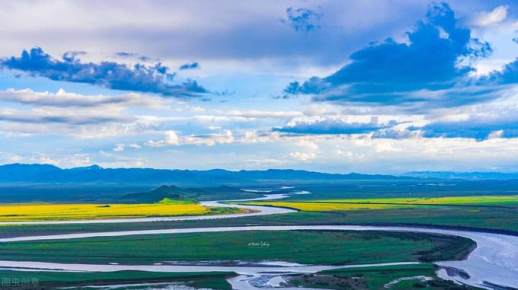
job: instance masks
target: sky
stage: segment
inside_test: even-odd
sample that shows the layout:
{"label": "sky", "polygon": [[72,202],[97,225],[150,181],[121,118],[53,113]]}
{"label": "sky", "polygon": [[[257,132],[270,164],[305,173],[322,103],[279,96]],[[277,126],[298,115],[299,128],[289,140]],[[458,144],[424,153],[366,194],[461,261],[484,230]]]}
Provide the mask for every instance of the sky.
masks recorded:
{"label": "sky", "polygon": [[518,4],[514,1],[479,0],[442,2],[418,0],[309,1],[264,0],[126,1],[29,1],[1,1],[0,24],[0,163],[45,163],[67,168],[97,164],[104,167],[140,167],[198,169],[220,168],[233,170],[250,169],[289,168],[328,172],[400,173],[425,170],[442,171],[518,171]]}

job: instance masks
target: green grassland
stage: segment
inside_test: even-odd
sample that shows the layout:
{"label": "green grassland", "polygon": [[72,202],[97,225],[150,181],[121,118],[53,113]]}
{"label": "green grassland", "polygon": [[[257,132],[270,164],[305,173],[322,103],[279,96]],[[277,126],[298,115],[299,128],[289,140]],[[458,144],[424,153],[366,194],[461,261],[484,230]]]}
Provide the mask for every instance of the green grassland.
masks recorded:
{"label": "green grassland", "polygon": [[77,287],[82,290],[85,285],[91,286],[100,285],[125,284],[150,283],[167,282],[176,282],[188,286],[196,288],[205,288],[227,290],[232,289],[225,278],[235,275],[232,273],[222,273],[218,272],[200,273],[168,273],[133,271],[103,272],[57,272],[33,271],[29,272],[19,271],[0,270],[0,289],[45,289],[61,287]]}
{"label": "green grassland", "polygon": [[389,180],[352,180],[348,182],[337,183],[296,185],[297,190],[303,190],[311,192],[311,194],[291,196],[290,200],[329,200],[351,198],[357,199],[374,198],[407,198],[424,197],[465,196],[513,195],[518,195],[518,180],[460,180],[438,179],[429,179],[401,180],[387,179]]}
{"label": "green grassland", "polygon": [[[387,284],[396,279],[403,277],[411,277],[418,276],[435,277],[435,272],[436,270],[434,266],[429,264],[422,264],[418,265],[410,265],[386,266],[367,268],[345,269],[341,269],[321,272],[321,274],[326,274],[336,276],[334,277],[347,278],[360,277],[365,283],[368,289],[382,289]],[[393,289],[397,289],[407,283],[403,282],[394,285]],[[417,281],[412,281],[410,282],[414,283]],[[406,287],[402,289],[410,289]]]}
{"label": "green grassland", "polygon": [[[415,289],[440,289],[444,290],[465,289],[476,289],[470,287],[455,285],[454,283],[445,281],[438,278],[435,273],[437,269],[433,264],[426,264],[409,265],[387,266],[359,268],[340,269],[320,272],[316,275],[319,279],[312,277],[305,278],[308,283],[300,284],[306,287],[324,288],[331,289],[397,289],[404,290]],[[416,277],[427,277],[428,281],[424,281]],[[396,280],[403,278],[400,282],[395,282]],[[328,277],[328,279],[322,279],[322,277]],[[318,284],[314,282],[318,280]]]}
{"label": "green grassland", "polygon": [[465,227],[480,230],[498,230],[518,233],[518,196],[514,195],[507,196],[473,196],[426,198],[385,198],[324,200],[284,201],[275,201],[253,202],[255,204],[288,207],[302,211],[296,214],[272,217],[276,223],[292,223],[294,215],[298,216],[298,222],[315,224],[326,223],[359,224],[376,224],[381,225],[390,224]]}
{"label": "green grassland", "polygon": [[[166,261],[182,261],[191,262],[211,260],[229,264],[236,260],[252,261],[279,260],[310,264],[353,264],[408,261],[430,261],[460,259],[472,249],[474,243],[465,239],[422,234],[367,232],[318,232],[312,231],[266,232],[253,231],[234,233],[209,233],[170,235],[137,236],[9,243],[0,243],[0,258],[4,260],[61,262],[70,263],[98,263],[149,264]],[[453,195],[457,187],[430,185],[416,186],[412,183],[404,186],[384,182],[373,189],[371,181],[338,191],[333,188],[308,188],[313,194],[295,195],[286,200],[254,203],[286,206],[302,210],[295,213],[268,216],[242,217],[233,219],[110,224],[14,225],[0,225],[0,237],[72,233],[198,227],[266,225],[331,224],[409,225],[463,227],[480,230],[505,231],[518,234],[518,195],[494,195],[487,185],[480,196],[469,195],[473,187],[466,188],[456,197],[442,195]],[[182,281],[189,286],[201,288],[231,289],[225,279],[230,273],[155,273],[141,272],[87,273],[30,272],[0,271],[0,280],[4,277],[11,280],[36,278],[41,288],[69,286]],[[301,278],[304,286],[309,287],[333,289],[345,289],[339,283],[349,283],[359,277],[354,289],[383,289],[384,285],[398,278],[424,275],[435,278],[430,282],[424,283],[417,280],[407,280],[393,285],[390,289],[470,289],[439,280],[434,274],[435,268],[430,264],[417,265],[346,269],[324,272]],[[159,207],[187,206],[194,203],[189,197],[180,202],[165,199]],[[413,188],[437,191],[437,195],[427,197],[428,193],[414,194]],[[209,214],[230,212],[236,209],[209,209]],[[326,286],[322,276],[329,276],[331,284]],[[230,189],[222,188],[221,193],[231,195]],[[212,192],[207,191],[205,199],[212,199]],[[388,194],[377,194],[378,190],[387,190]],[[406,194],[419,197],[400,197]],[[108,208],[96,208],[96,212]]]}
{"label": "green grassland", "polygon": [[[245,218],[226,222],[225,225],[259,225],[263,224],[284,225],[309,224],[317,225],[322,224],[392,225],[447,227],[477,230],[479,231],[504,232],[511,234],[518,234],[518,213],[516,209],[480,207],[458,207],[440,206],[442,207],[410,208],[375,210],[339,211],[335,212],[302,212],[258,218],[254,219]],[[185,226],[185,223],[177,226]]]}
{"label": "green grassland", "polygon": [[[216,272],[200,273],[168,273],[133,271],[103,272],[56,272],[34,271],[28,272],[18,271],[0,270],[0,280],[5,289],[15,288],[20,289],[44,289],[62,287],[70,289],[85,289],[85,286],[112,285],[137,285],[141,283],[177,283],[196,288],[226,290],[231,290],[230,286],[225,279],[234,275],[233,273]],[[316,274],[297,275],[290,279],[290,285],[297,287],[301,286],[314,288],[367,290],[368,289],[383,289],[385,285],[399,278],[422,276],[430,277],[432,280],[424,282],[417,279],[404,280],[391,286],[390,289],[420,289],[465,290],[474,288],[459,286],[449,282],[441,280],[435,276],[436,266],[424,262],[423,264],[340,269],[320,272]]]}
{"label": "green grassland", "polygon": [[381,204],[429,205],[468,205],[491,206],[501,206],[518,207],[518,195],[480,195],[476,196],[456,196],[434,197],[404,198],[379,198],[357,199],[342,199],[322,201],[313,201],[316,202],[326,202],[349,203],[358,203]]}
{"label": "green grassland", "polygon": [[424,206],[375,210],[336,211],[330,212],[299,212],[281,215],[246,217],[230,219],[189,221],[176,221],[145,223],[99,224],[73,224],[51,225],[18,225],[0,226],[0,237],[8,237],[34,235],[42,235],[87,232],[116,231],[196,227],[239,226],[259,225],[336,224],[413,225],[466,227],[479,230],[502,231],[518,234],[518,212],[516,208],[508,207],[474,206],[442,206]]}
{"label": "green grassland", "polygon": [[133,264],[149,264],[167,261],[233,261],[238,260],[249,261],[280,260],[308,264],[355,264],[412,261],[429,261],[459,259],[465,256],[473,247],[473,242],[467,239],[434,235],[408,233],[315,231],[245,231],[243,232],[199,233],[188,234],[112,237],[65,240],[20,242],[0,244],[0,256],[4,260],[37,261],[73,263],[110,263]]}
{"label": "green grassland", "polygon": [[[462,258],[473,246],[472,242],[466,239],[417,234],[368,232],[325,232],[303,231],[281,232],[258,232],[211,233],[98,238],[67,240],[24,242],[0,244],[0,257],[5,260],[25,260],[63,262],[148,264],[166,261],[185,261],[189,262],[212,260],[226,262],[241,260],[251,261],[276,260],[314,264],[353,264],[386,262],[447,260]],[[308,204],[312,207],[336,205],[342,209],[301,211],[295,213],[269,216],[245,217],[233,219],[143,223],[105,224],[23,225],[0,226],[0,237],[88,232],[219,226],[340,224],[411,225],[466,227],[481,230],[507,231],[518,234],[518,196],[466,196],[460,197],[422,198],[345,199],[282,201]],[[35,272],[42,285],[86,285],[98,280],[100,284],[122,283],[185,281],[192,286],[201,288],[211,286],[217,289],[230,289],[223,274],[200,274],[196,279],[188,274],[132,272],[102,273],[78,273],[71,276],[66,273]],[[433,277],[434,266],[426,264],[414,266],[397,266],[363,269],[345,269],[317,274],[317,279],[309,277],[304,285],[317,288],[344,289],[339,286],[324,287],[321,276],[332,276],[331,283],[349,283],[353,277],[361,277],[359,287],[349,289],[382,289],[385,284],[398,278],[423,275]],[[456,286],[436,278],[432,282],[422,283],[417,280],[406,280],[395,285],[390,289],[472,289]],[[27,275],[23,272],[0,271],[0,275]],[[356,206],[355,210],[350,210],[351,204]],[[142,249],[150,249],[143,253]]]}
{"label": "green grassland", "polygon": [[249,204],[287,207],[305,211],[341,211],[364,210],[378,210],[398,208],[424,207],[429,206],[478,206],[501,207],[518,208],[518,195],[495,195],[493,196],[466,196],[444,197],[430,197],[408,198],[376,198],[354,199],[309,200],[304,200],[298,201],[294,200],[286,201],[262,201],[250,202]]}

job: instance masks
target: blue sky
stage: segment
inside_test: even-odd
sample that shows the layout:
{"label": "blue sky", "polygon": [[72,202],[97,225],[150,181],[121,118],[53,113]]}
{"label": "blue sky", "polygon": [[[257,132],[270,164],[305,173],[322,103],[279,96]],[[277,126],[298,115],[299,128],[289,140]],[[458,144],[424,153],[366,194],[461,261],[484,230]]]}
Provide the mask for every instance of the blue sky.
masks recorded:
{"label": "blue sky", "polygon": [[294,168],[332,172],[367,172],[398,173],[415,170],[496,171],[518,171],[518,5],[513,1],[456,1],[440,2],[401,0],[393,1],[208,1],[157,1],[6,1],[0,14],[2,44],[0,51],[0,163],[50,163],[65,167],[98,164],[105,167],[144,167],[206,169],[212,168],[241,169]]}

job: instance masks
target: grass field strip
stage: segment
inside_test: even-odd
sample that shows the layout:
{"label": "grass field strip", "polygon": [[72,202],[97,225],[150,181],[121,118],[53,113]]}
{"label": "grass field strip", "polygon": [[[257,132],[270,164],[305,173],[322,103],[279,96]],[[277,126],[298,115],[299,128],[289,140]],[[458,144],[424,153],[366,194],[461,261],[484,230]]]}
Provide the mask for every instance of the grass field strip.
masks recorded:
{"label": "grass field strip", "polygon": [[[222,232],[257,231],[317,230],[326,231],[332,230],[355,231],[373,231],[406,232],[437,234],[465,237],[476,242],[477,247],[465,260],[436,262],[438,266],[454,268],[468,274],[469,278],[459,275],[451,277],[446,275],[444,271],[439,273],[443,279],[447,279],[474,286],[489,289],[487,282],[498,285],[512,287],[518,285],[518,237],[500,234],[430,228],[402,227],[327,225],[315,226],[260,226],[238,227],[195,228],[175,229],[87,233],[24,237],[8,238],[0,239],[2,243],[25,241],[56,240],[64,240],[97,237],[111,237],[141,235],[193,233]],[[324,266],[252,267],[227,267],[187,266],[179,266],[143,265],[139,266],[119,265],[62,264],[56,263],[52,264],[35,262],[22,262],[0,261],[0,267],[33,268],[41,269],[43,268],[67,270],[102,271],[129,270],[166,271],[190,272],[195,271],[232,271],[242,274],[252,275],[259,272],[272,271],[287,273],[296,273],[305,272],[310,273],[335,268],[337,266]]]}

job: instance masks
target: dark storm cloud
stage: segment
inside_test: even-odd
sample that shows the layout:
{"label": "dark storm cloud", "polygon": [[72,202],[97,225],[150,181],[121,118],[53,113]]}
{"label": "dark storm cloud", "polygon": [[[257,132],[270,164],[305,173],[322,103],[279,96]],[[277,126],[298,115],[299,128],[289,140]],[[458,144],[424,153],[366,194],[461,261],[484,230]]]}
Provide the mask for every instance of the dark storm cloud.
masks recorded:
{"label": "dark storm cloud", "polygon": [[[459,25],[452,9],[446,3],[431,5],[424,21],[419,21],[413,30],[407,33],[408,37],[408,43],[398,42],[390,37],[382,43],[372,44],[351,54],[349,63],[334,73],[326,77],[313,77],[303,83],[295,82],[288,85],[284,92],[291,94],[307,94],[314,95],[316,100],[352,103],[361,103],[381,105],[397,105],[418,102],[429,102],[441,106],[456,106],[480,100],[480,96],[475,98],[470,94],[452,95],[444,91],[454,88],[457,92],[466,86],[462,81],[473,69],[468,66],[458,66],[459,59],[464,58],[482,57],[487,55],[491,52],[491,48],[488,44],[471,37],[470,30]],[[429,98],[434,92],[441,92],[442,98]],[[484,95],[490,97],[491,93]]]}
{"label": "dark storm cloud", "polygon": [[194,80],[187,80],[181,83],[175,82],[175,73],[170,71],[168,67],[164,66],[159,63],[152,66],[141,64],[136,64],[132,67],[122,64],[110,61],[104,61],[100,63],[86,63],[82,62],[73,55],[69,55],[65,54],[61,60],[53,58],[40,48],[33,48],[30,50],[24,50],[19,57],[11,57],[2,59],[0,65],[5,68],[17,70],[26,72],[36,76],[44,77],[52,80],[85,83],[107,88],[119,90],[159,94],[164,96],[185,97],[195,97],[209,92]]}

